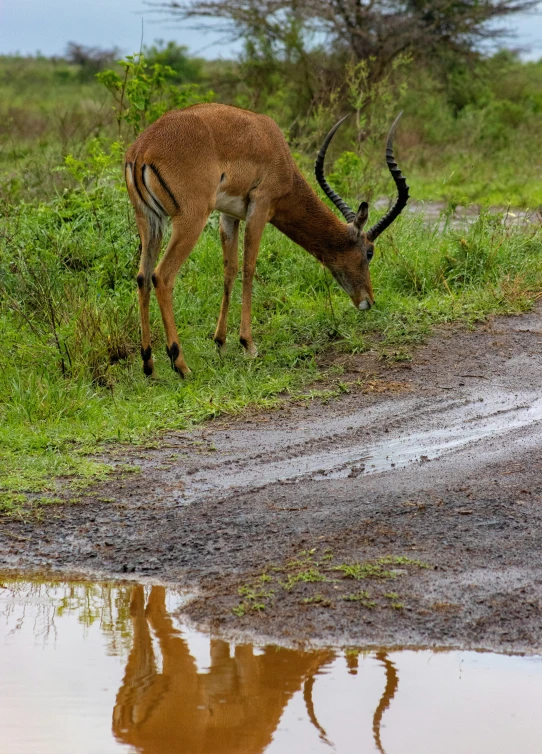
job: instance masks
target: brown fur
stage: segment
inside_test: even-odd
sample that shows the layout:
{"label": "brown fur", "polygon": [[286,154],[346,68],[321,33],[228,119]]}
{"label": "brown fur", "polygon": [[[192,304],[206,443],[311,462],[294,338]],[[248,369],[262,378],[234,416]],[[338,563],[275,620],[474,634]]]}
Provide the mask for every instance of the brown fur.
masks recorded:
{"label": "brown fur", "polygon": [[[319,198],[300,173],[278,126],[270,117],[221,104],[202,104],[165,114],[142,133],[126,152],[126,172],[129,195],[134,208],[142,246],[140,269],[138,273],[143,352],[150,354],[149,298],[153,279],[165,329],[168,353],[176,352],[173,346],[179,342],[173,315],[172,293],[175,276],[195,245],[211,211],[216,208],[222,212],[220,226],[224,260],[224,294],[215,339],[220,348],[224,347],[230,294],[237,271],[238,220],[246,221],[243,264],[243,294],[240,339],[249,356],[257,353],[251,334],[251,307],[252,283],[261,237],[266,223],[270,222],[323,263],[350,296],[354,305],[369,308],[374,302],[367,256],[374,248],[362,230],[368,215],[363,204],[353,223],[343,223]],[[165,254],[155,269],[166,211],[172,222],[172,236]],[[172,366],[183,376],[189,372],[179,345],[179,353]],[[150,356],[144,363],[145,374],[153,373],[153,362]]]}

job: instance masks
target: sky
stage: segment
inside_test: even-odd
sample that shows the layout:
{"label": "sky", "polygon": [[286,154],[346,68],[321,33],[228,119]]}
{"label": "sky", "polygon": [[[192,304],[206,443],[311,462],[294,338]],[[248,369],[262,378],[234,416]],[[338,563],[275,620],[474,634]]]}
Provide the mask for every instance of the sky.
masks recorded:
{"label": "sky", "polygon": [[[191,30],[166,23],[157,23],[151,15],[144,13],[146,7],[141,0],[58,0],[0,0],[0,54],[34,54],[38,51],[48,56],[63,54],[69,41],[105,48],[118,47],[123,54],[139,50],[143,18],[144,22],[144,43],[148,44],[158,38],[175,41],[188,47],[190,52],[207,58],[234,57],[240,46],[228,43],[218,34]],[[511,45],[532,48],[522,56],[528,59],[542,59],[542,13],[538,16],[519,17],[509,21],[511,28],[518,29],[518,40]]]}
{"label": "sky", "polygon": [[48,56],[62,54],[70,41],[86,45],[107,48],[117,47],[124,53],[137,52],[140,47],[143,20],[144,43],[148,44],[157,39],[173,40],[188,47],[191,53],[210,58],[234,57],[236,46],[225,43],[221,35],[211,33],[206,34],[176,27],[169,23],[157,23],[151,14],[145,13],[146,7],[142,0],[0,0],[0,54],[20,53],[25,54],[34,54],[38,51]]}

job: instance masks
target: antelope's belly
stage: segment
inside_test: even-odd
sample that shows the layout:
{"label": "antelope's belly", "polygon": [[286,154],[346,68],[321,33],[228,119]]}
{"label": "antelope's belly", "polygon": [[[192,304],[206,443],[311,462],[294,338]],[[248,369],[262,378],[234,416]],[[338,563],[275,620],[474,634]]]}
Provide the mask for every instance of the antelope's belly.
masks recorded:
{"label": "antelope's belly", "polygon": [[247,204],[245,197],[230,195],[222,191],[218,191],[216,196],[215,209],[229,215],[241,220],[246,220]]}

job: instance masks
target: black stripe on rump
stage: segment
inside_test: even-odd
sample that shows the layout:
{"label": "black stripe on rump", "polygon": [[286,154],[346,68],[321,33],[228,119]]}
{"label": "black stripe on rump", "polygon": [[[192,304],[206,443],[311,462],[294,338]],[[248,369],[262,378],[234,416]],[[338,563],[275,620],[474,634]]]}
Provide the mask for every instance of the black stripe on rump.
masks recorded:
{"label": "black stripe on rump", "polygon": [[157,206],[160,211],[163,215],[167,216],[168,214],[164,207],[155,195],[150,189],[145,178],[146,168],[149,167],[147,164],[143,164],[142,169],[142,180],[146,190],[150,196]]}
{"label": "black stripe on rump", "polygon": [[141,191],[141,189],[137,181],[137,166],[135,161],[133,167],[132,175],[135,187],[138,195],[142,203],[160,220],[162,220],[162,218],[158,212],[152,207],[150,205],[145,199]]}
{"label": "black stripe on rump", "polygon": [[172,192],[163,178],[158,169],[154,164],[148,164],[155,174],[162,187],[166,192],[177,210],[179,207],[180,206]]}

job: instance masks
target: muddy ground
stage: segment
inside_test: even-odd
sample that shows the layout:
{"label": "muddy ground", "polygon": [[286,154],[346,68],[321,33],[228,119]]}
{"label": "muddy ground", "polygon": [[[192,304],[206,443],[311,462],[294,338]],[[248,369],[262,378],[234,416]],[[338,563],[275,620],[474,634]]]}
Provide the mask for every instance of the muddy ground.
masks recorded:
{"label": "muddy ground", "polygon": [[518,317],[496,318],[472,331],[456,328],[440,329],[409,363],[382,362],[373,354],[342,358],[348,390],[340,399],[288,402],[279,410],[209,423],[197,431],[169,434],[158,449],[128,450],[116,460],[141,466],[141,472],[112,480],[92,490],[82,504],[53,507],[41,521],[0,521],[0,568],[25,572],[47,570],[178,583],[198,596],[185,609],[189,618],[223,632],[254,632],[272,640],[367,645],[453,646],[542,653],[542,306],[535,311]]}

